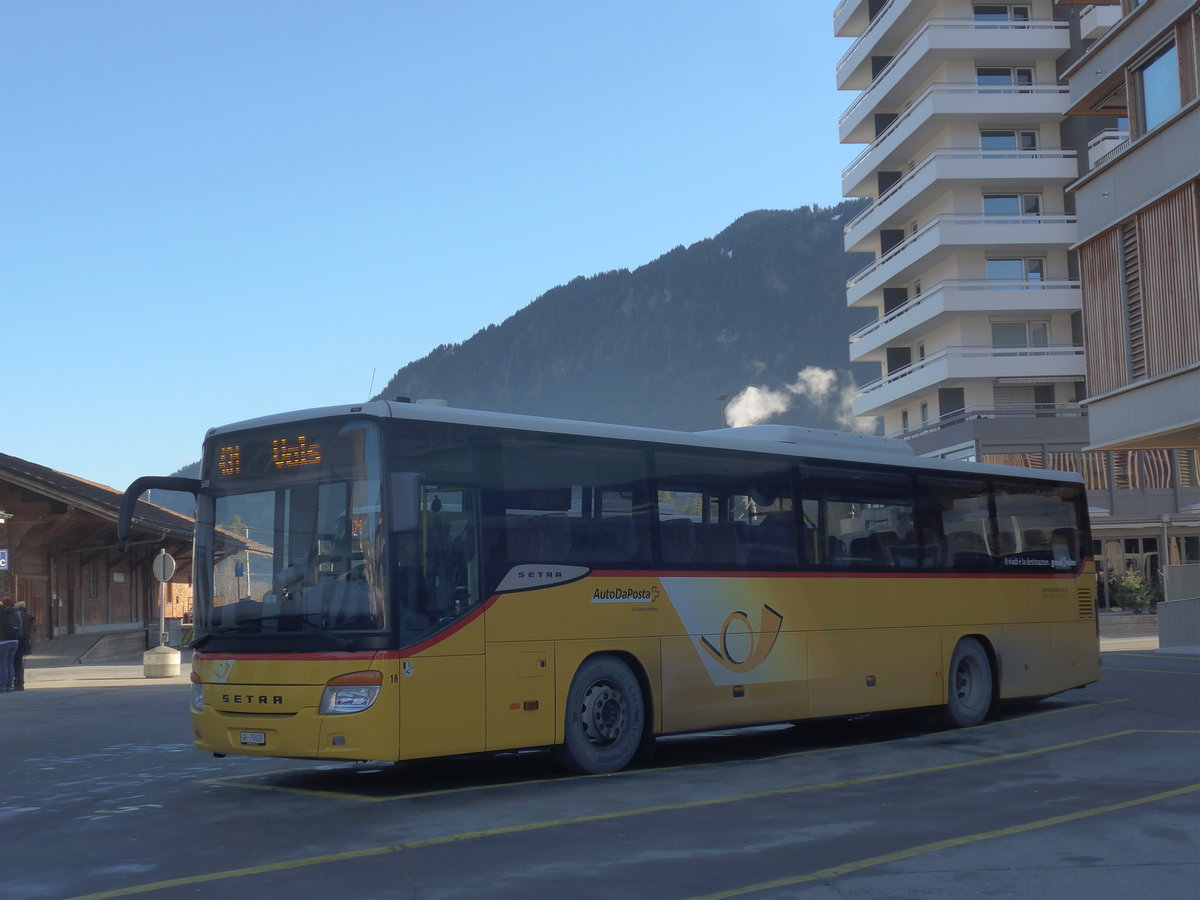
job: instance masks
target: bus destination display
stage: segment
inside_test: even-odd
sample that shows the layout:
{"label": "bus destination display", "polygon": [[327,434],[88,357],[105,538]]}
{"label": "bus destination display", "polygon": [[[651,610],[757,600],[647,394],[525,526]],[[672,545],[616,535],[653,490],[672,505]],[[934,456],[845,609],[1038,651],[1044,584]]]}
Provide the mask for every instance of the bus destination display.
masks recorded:
{"label": "bus destination display", "polygon": [[[242,443],[222,445],[217,449],[216,466],[219,477],[226,478],[274,470],[286,470],[305,466],[318,465],[323,461],[321,443],[304,435],[296,435],[270,438],[249,443],[244,453]],[[244,460],[249,460],[250,464],[244,469]]]}

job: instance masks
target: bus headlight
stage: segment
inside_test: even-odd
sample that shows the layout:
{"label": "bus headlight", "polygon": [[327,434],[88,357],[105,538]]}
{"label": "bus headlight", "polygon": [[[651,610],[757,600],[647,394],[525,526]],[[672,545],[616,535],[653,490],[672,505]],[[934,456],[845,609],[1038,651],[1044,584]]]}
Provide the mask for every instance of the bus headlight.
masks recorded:
{"label": "bus headlight", "polygon": [[364,711],[374,703],[379,693],[382,682],[382,673],[378,671],[362,671],[339,676],[332,679],[327,683],[321,700],[320,713],[327,715],[349,714]]}
{"label": "bus headlight", "polygon": [[191,709],[195,712],[202,712],[205,706],[204,691],[204,686],[200,681],[198,677],[194,671],[191,675],[192,689]]}

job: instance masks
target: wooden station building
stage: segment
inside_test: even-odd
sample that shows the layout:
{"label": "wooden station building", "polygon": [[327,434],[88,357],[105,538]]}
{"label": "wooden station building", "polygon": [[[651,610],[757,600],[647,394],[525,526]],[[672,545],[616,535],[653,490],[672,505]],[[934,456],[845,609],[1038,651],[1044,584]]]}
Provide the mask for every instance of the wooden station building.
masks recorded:
{"label": "wooden station building", "polygon": [[136,652],[158,644],[160,583],[152,575],[152,561],[164,548],[176,561],[176,571],[168,587],[165,614],[170,619],[190,616],[194,519],[141,500],[136,508],[127,553],[116,551],[116,527],[122,492],[6,454],[0,454],[0,551],[0,595],[23,601],[35,619],[35,654],[46,649],[47,643],[68,635],[94,635],[105,656]]}

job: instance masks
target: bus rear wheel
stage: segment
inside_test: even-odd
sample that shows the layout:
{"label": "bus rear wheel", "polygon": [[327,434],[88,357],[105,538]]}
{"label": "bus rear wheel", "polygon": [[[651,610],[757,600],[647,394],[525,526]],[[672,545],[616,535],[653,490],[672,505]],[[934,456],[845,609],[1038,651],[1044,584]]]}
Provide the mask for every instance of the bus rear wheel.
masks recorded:
{"label": "bus rear wheel", "polygon": [[601,654],[587,659],[576,673],[568,693],[564,726],[564,742],[555,754],[560,764],[572,772],[590,774],[614,772],[624,768],[638,750],[645,726],[644,703],[640,684],[628,665],[613,654]]}
{"label": "bus rear wheel", "polygon": [[947,674],[948,688],[947,704],[936,714],[940,724],[950,727],[968,727],[980,724],[986,719],[993,701],[993,673],[988,655],[977,639],[967,637],[960,640],[955,648]]}

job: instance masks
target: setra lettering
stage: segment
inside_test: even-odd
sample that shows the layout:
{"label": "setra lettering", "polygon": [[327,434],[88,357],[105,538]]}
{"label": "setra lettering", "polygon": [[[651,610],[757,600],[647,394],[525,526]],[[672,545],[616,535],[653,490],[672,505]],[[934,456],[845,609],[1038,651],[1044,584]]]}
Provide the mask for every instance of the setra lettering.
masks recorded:
{"label": "setra lettering", "polygon": [[241,705],[283,705],[283,695],[263,695],[221,694],[221,702],[228,704]]}

